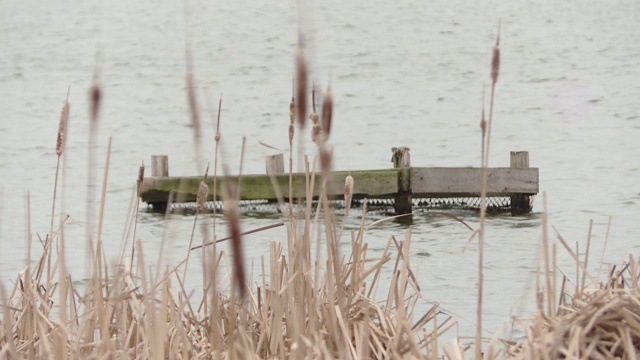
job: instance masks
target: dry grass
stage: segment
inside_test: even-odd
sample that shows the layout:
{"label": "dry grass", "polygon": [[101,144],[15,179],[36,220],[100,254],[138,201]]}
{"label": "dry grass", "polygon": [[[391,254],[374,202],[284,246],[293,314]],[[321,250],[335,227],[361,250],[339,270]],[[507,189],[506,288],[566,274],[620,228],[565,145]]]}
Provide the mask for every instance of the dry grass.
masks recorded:
{"label": "dry grass", "polygon": [[[90,281],[82,291],[74,286],[72,275],[60,276],[48,289],[34,277],[29,267],[19,274],[3,304],[4,313],[0,335],[3,358],[49,358],[53,357],[88,358],[302,358],[386,358],[390,357],[437,358],[437,338],[453,324],[448,318],[435,322],[440,310],[435,306],[416,322],[410,322],[418,296],[419,287],[409,265],[410,230],[402,240],[390,239],[381,255],[374,258],[368,256],[364,220],[359,231],[351,233],[352,253],[343,255],[339,252],[336,222],[328,213],[327,219],[322,225],[331,236],[327,236],[327,258],[322,261],[319,278],[314,278],[315,269],[311,261],[311,237],[296,233],[297,219],[290,218],[286,254],[280,243],[272,243],[270,259],[265,260],[271,279],[252,288],[240,275],[233,277],[240,290],[240,297],[218,288],[211,289],[206,299],[190,300],[178,267],[157,275],[146,271],[142,246],[138,242],[136,264],[139,278],[132,276],[130,264],[122,264],[110,271],[97,266],[106,262],[95,261]],[[393,262],[393,280],[382,304],[372,300],[384,265]],[[223,253],[218,252],[208,266],[218,269]],[[209,312],[192,306],[209,301]],[[61,269],[62,251],[54,268]],[[64,306],[67,320],[59,318]],[[61,239],[58,231],[52,238]],[[234,240],[242,235],[235,231]],[[242,265],[242,259],[236,259],[236,264]],[[42,259],[51,255],[45,252]]]}
{"label": "dry grass", "polygon": [[[601,288],[575,292],[574,297],[564,297],[557,312],[550,314],[541,309],[528,327],[526,338],[516,342],[507,342],[507,353],[512,357],[518,359],[566,358],[577,359],[635,359],[640,353],[640,291],[637,285],[639,260],[630,258],[623,271],[614,273]],[[631,278],[631,283],[623,282],[624,277]],[[565,277],[563,286],[567,281]]]}

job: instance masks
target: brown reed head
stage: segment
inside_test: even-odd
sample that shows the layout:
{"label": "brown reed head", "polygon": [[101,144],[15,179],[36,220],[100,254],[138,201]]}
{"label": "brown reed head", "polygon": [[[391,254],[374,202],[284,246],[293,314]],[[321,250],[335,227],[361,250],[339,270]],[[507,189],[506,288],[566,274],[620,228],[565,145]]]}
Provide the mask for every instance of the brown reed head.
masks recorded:
{"label": "brown reed head", "polygon": [[220,128],[221,107],[222,99],[222,95],[220,95],[218,107],[217,119],[216,128],[216,132],[214,138],[214,139],[217,145],[219,142],[221,137]]}
{"label": "brown reed head", "polygon": [[299,45],[296,51],[296,93],[297,115],[298,122],[300,127],[304,129],[307,109],[307,95],[308,69],[303,47]]}
{"label": "brown reed head", "polygon": [[93,86],[91,87],[89,96],[90,98],[90,114],[92,123],[98,122],[97,121],[100,108],[102,96],[102,91],[99,83],[95,82]]}
{"label": "brown reed head", "polygon": [[290,123],[288,131],[289,145],[292,146],[294,135],[295,133],[294,124],[296,116],[296,112],[295,99],[293,96],[289,105],[289,109]]}
{"label": "brown reed head", "polygon": [[[314,102],[313,111],[310,115],[309,117],[312,123],[311,138],[311,139],[314,143],[319,144],[321,131],[321,127],[319,123],[319,117],[315,111],[315,100]],[[312,98],[314,97],[313,95]]]}
{"label": "brown reed head", "polygon": [[500,38],[500,34],[498,34],[496,41],[496,43],[493,48],[493,51],[491,65],[491,77],[493,84],[497,83],[499,73],[500,63],[500,50],[499,46]]}
{"label": "brown reed head", "polygon": [[321,128],[319,124],[317,123],[312,124],[311,137],[312,142],[316,143],[317,144],[319,143],[321,134]]}
{"label": "brown reed head", "polygon": [[59,157],[63,154],[66,142],[66,136],[69,116],[70,106],[66,99],[61,112],[61,116],[60,116],[58,132],[57,134],[56,151],[57,156]]}
{"label": "brown reed head", "polygon": [[224,182],[224,196],[225,200],[224,213],[228,223],[232,249],[233,263],[233,272],[239,294],[242,299],[246,296],[246,277],[244,267],[244,258],[242,246],[242,233],[240,223],[240,214],[234,191],[230,182]]}
{"label": "brown reed head", "polygon": [[483,137],[485,136],[487,127],[487,121],[485,116],[484,105],[483,107],[481,117],[480,125]]}
{"label": "brown reed head", "polygon": [[322,115],[322,128],[325,135],[326,140],[330,135],[332,123],[333,109],[333,100],[331,90],[329,87],[326,91],[323,98]]}
{"label": "brown reed head", "polygon": [[291,124],[289,125],[288,134],[290,148],[292,145],[295,132],[295,129],[293,124]]}
{"label": "brown reed head", "polygon": [[326,173],[327,172],[331,171],[331,167],[333,151],[333,148],[327,148],[327,146],[321,146],[320,149],[320,163],[322,171]]}
{"label": "brown reed head", "polygon": [[295,100],[293,96],[289,105],[290,124],[294,124],[296,116],[296,112],[295,114],[296,109],[295,104]]}

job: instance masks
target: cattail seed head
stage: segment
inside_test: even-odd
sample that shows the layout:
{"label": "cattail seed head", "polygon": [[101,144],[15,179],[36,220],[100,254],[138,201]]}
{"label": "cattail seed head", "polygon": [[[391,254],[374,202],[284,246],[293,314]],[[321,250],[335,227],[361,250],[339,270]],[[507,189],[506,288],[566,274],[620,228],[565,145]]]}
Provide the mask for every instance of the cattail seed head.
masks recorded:
{"label": "cattail seed head", "polygon": [[65,100],[65,102],[62,109],[60,118],[58,131],[57,136],[56,149],[56,153],[58,157],[63,154],[66,142],[66,136],[69,116],[70,108],[69,102]]}
{"label": "cattail seed head", "polygon": [[205,203],[208,196],[209,191],[209,187],[204,181],[200,181],[199,187],[197,195],[197,205],[198,211],[203,211],[205,208]]}
{"label": "cattail seed head", "polygon": [[328,88],[324,95],[322,109],[322,128],[324,132],[327,139],[330,135],[332,122],[333,104],[332,94],[330,88]]}
{"label": "cattail seed head", "polygon": [[496,43],[493,48],[493,52],[491,64],[491,77],[493,84],[497,83],[498,78],[499,74],[500,62],[500,49],[498,44]]}
{"label": "cattail seed head", "polygon": [[295,121],[295,101],[293,97],[292,98],[289,106],[290,116],[290,124],[293,124]]}
{"label": "cattail seed head", "polygon": [[321,146],[320,149],[320,162],[321,168],[323,172],[328,172],[331,170],[332,156],[332,149],[327,149],[327,147],[325,146]]}
{"label": "cattail seed head", "polygon": [[314,143],[318,144],[320,140],[321,130],[321,128],[319,124],[318,123],[314,123],[312,126],[311,135],[311,139]]}
{"label": "cattail seed head", "polygon": [[309,118],[311,120],[312,124],[318,124],[319,122],[319,117],[314,110],[310,115]]}
{"label": "cattail seed head", "polygon": [[225,200],[224,213],[229,225],[229,234],[230,234],[233,257],[234,276],[239,292],[241,298],[244,298],[246,294],[246,277],[244,267],[244,259],[242,245],[242,233],[240,225],[240,215],[237,202],[235,199],[234,192],[229,183],[228,182],[224,184],[224,194]]}
{"label": "cattail seed head", "polygon": [[143,161],[140,167],[139,166],[139,171],[137,181],[137,196],[140,197],[141,191],[141,187],[144,180],[144,174],[145,170],[144,163]]}
{"label": "cattail seed head", "polygon": [[480,125],[483,137],[484,136],[485,136],[487,125],[487,121],[486,121],[484,109],[482,111],[482,115]]}
{"label": "cattail seed head", "polygon": [[101,103],[102,93],[100,85],[96,83],[91,87],[90,94],[90,111],[91,119],[92,123],[96,123],[97,121]]}
{"label": "cattail seed head", "polygon": [[294,136],[295,132],[295,129],[293,124],[290,124],[289,127],[288,135],[289,139],[289,145],[292,146]]}
{"label": "cattail seed head", "polygon": [[349,174],[345,179],[344,196],[345,206],[347,214],[351,206],[351,202],[353,197],[354,181],[353,177]]}
{"label": "cattail seed head", "polygon": [[303,48],[299,45],[296,51],[296,93],[297,113],[297,117],[300,127],[304,129],[307,109],[307,92],[308,70]]}

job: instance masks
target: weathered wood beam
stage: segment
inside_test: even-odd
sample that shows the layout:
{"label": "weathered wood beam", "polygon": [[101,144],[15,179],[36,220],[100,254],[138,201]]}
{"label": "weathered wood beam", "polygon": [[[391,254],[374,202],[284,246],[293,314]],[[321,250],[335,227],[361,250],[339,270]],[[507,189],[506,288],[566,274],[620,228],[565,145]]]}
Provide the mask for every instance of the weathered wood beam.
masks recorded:
{"label": "weathered wood beam", "polygon": [[[434,167],[412,167],[411,186],[414,197],[433,197],[437,198],[452,197],[463,197],[480,196],[482,169],[468,167],[464,168]],[[512,194],[538,194],[538,168],[489,168],[487,178],[487,196],[508,196]]]}

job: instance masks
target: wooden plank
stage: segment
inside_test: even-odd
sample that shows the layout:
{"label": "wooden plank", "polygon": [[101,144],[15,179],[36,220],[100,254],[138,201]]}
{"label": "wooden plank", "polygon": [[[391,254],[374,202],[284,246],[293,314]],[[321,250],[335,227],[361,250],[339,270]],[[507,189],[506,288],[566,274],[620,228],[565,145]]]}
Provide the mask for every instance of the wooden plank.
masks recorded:
{"label": "wooden plank", "polygon": [[266,155],[266,174],[280,174],[284,173],[284,158],[283,154],[277,154],[273,155]]}
{"label": "wooden plank", "polygon": [[[421,197],[462,197],[479,196],[481,191],[481,179],[482,169],[467,167],[463,168],[445,167],[412,167],[412,182],[411,186],[414,198]],[[488,168],[487,196],[507,196],[511,194],[538,194],[539,177],[537,168]]]}
{"label": "wooden plank", "polygon": [[[346,176],[350,174],[354,179],[354,198],[373,197],[381,198],[394,196],[398,191],[398,170],[394,169],[379,170],[347,171],[332,172],[327,187],[328,197],[341,197],[344,192],[344,183]],[[141,190],[141,199],[148,203],[167,203],[170,192],[175,192],[176,202],[195,202],[198,188],[202,177],[152,177],[144,179]],[[273,187],[271,178],[266,175],[243,175],[240,184],[240,200],[277,200],[277,194]],[[293,196],[297,198],[306,196],[305,186],[306,182],[306,174],[297,173],[293,175]],[[279,189],[280,194],[288,196],[289,174],[280,174],[273,177]],[[235,187],[238,183],[238,176],[220,176],[216,182],[217,186],[217,199],[221,198],[221,187],[223,182],[229,182]],[[316,175],[314,190],[314,197],[319,197],[322,179],[320,175]],[[208,178],[206,182],[210,189],[208,201],[213,199],[214,178]]]}
{"label": "wooden plank", "polygon": [[155,155],[151,157],[151,176],[158,177],[167,177],[169,173],[168,168],[168,155]]}
{"label": "wooden plank", "polygon": [[[531,211],[531,206],[530,195],[526,194],[514,194],[510,196],[511,213],[526,213]],[[510,151],[510,164],[511,168],[529,168],[529,153],[526,151]]]}

